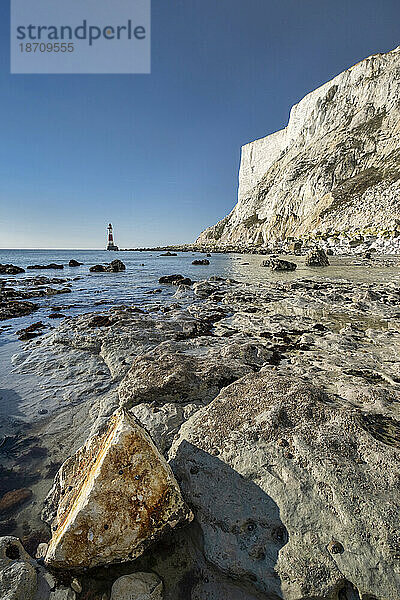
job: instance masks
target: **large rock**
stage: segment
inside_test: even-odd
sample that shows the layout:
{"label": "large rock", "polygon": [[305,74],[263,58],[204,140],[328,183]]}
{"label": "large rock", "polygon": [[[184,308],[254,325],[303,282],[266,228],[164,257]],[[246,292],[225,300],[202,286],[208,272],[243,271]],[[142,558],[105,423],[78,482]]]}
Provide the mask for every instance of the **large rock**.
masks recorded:
{"label": "large rock", "polygon": [[400,133],[398,126],[400,115],[400,47],[388,53],[373,55],[351,67],[306,96],[291,109],[289,122],[286,128],[243,146],[239,176],[238,203],[227,217],[201,234],[196,243],[216,247],[228,244],[262,244],[273,240],[306,235],[310,233],[331,233],[349,231],[355,234],[393,232],[400,222],[400,155],[399,151]]}
{"label": "large rock", "polygon": [[286,260],[275,257],[271,257],[271,258],[263,261],[262,266],[270,267],[271,271],[293,271],[297,269],[297,264],[290,261],[286,261]]}
{"label": "large rock", "polygon": [[164,342],[160,344],[153,350],[137,357],[119,387],[119,397],[124,406],[129,408],[142,402],[155,402],[161,405],[165,403],[181,403],[196,402],[202,404],[206,404],[218,394],[221,388],[253,370],[253,368],[233,355],[225,354],[222,344],[210,343],[208,337],[204,338],[199,337],[195,341],[171,342]]}
{"label": "large rock", "polygon": [[184,495],[193,508],[201,528],[206,560],[246,588],[257,596],[298,600],[375,598],[385,600],[400,597],[400,579],[397,564],[399,554],[398,527],[398,507],[400,500],[398,481],[399,438],[400,424],[393,419],[377,414],[365,414],[350,407],[349,403],[319,391],[303,379],[275,374],[269,366],[226,387],[211,404],[195,413],[183,427],[171,450],[172,466],[180,481]]}
{"label": "large rock", "polygon": [[11,264],[0,264],[0,274],[7,274],[11,275],[23,273],[26,271],[22,268]]}
{"label": "large rock", "polygon": [[111,262],[111,263],[104,265],[95,265],[89,268],[90,273],[91,272],[121,272],[126,270],[126,266],[125,265],[121,260],[117,259],[116,259]]}
{"label": "large rock", "polygon": [[123,576],[116,580],[112,587],[111,596],[111,600],[163,600],[163,584],[159,577],[154,573],[137,572],[133,574]]}
{"label": "large rock", "polygon": [[30,314],[38,309],[38,305],[28,301],[21,301],[12,300],[8,301],[0,301],[0,321],[17,317],[29,315]]}
{"label": "large rock", "polygon": [[307,253],[305,263],[308,266],[329,266],[329,260],[327,255],[323,249],[315,248]]}
{"label": "large rock", "polygon": [[48,521],[55,514],[52,524],[53,535],[46,556],[46,564],[59,568],[78,569],[131,560],[139,556],[152,543],[168,530],[191,518],[191,513],[183,502],[179,488],[169,467],[146,432],[123,409],[114,413],[112,417],[98,434],[90,438],[78,452],[64,463],[56,478],[54,486],[46,502],[44,515]]}

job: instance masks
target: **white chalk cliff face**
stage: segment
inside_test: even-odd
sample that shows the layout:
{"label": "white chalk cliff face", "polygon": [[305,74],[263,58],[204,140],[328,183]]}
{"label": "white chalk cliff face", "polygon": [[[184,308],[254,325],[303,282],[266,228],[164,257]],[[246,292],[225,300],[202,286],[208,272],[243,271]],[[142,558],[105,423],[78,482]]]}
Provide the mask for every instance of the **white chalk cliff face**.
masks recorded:
{"label": "white chalk cliff face", "polygon": [[239,181],[238,202],[230,214],[218,223],[202,232],[197,241],[216,245],[239,244],[263,244],[288,237],[303,238],[318,233],[336,235],[346,231],[358,234],[389,234],[400,228],[400,47],[388,53],[373,55],[350,68],[308,95],[291,109],[289,122],[286,128],[242,147]]}

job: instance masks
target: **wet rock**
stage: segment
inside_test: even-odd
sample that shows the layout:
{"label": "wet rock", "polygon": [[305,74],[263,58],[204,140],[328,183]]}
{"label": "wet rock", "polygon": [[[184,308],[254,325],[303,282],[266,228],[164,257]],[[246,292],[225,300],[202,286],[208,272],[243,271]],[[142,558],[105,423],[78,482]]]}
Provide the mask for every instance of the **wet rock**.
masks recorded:
{"label": "wet rock", "polygon": [[78,569],[131,560],[142,554],[147,547],[169,530],[180,523],[191,519],[191,513],[184,503],[178,486],[169,467],[148,435],[129,414],[122,410],[117,410],[98,434],[89,439],[84,446],[61,467],[52,490],[46,501],[44,516],[56,515],[52,523],[53,536],[49,544],[46,559],[48,565],[58,568]]}
{"label": "wet rock", "polygon": [[30,558],[22,546],[18,538],[12,537],[4,537],[0,539],[0,596],[2,600],[34,600],[37,589],[37,577],[35,569],[30,563]]}
{"label": "wet rock", "polygon": [[59,319],[64,318],[67,316],[61,313],[55,312],[53,312],[48,315],[48,318],[53,319]]}
{"label": "wet rock", "polygon": [[315,248],[307,253],[305,263],[308,266],[329,266],[329,260],[324,250],[320,248]]}
{"label": "wet rock", "polygon": [[163,585],[161,579],[154,573],[138,572],[128,575],[122,576],[113,583],[111,594],[111,600],[163,600]]}
{"label": "wet rock", "polygon": [[119,386],[119,395],[121,403],[125,406],[130,407],[143,402],[155,402],[161,405],[165,403],[182,403],[195,402],[205,404],[209,402],[218,394],[220,389],[254,369],[250,366],[233,354],[225,354],[220,345],[209,343],[208,339],[198,338],[193,342],[189,341],[179,342],[163,342],[153,350],[137,357]]}
{"label": "wet rock", "polygon": [[49,269],[63,269],[65,265],[61,264],[51,263],[47,265],[31,265],[26,268],[32,270]]}
{"label": "wet rock", "polygon": [[39,544],[36,551],[35,556],[38,559],[44,559],[47,552],[48,547],[48,543],[43,543],[43,542]]}
{"label": "wet rock", "polygon": [[178,285],[180,284],[182,280],[187,279],[182,276],[183,275],[177,274],[172,274],[174,275],[163,276],[159,278],[159,283],[163,284],[167,284]]}
{"label": "wet rock", "polygon": [[32,324],[25,328],[17,331],[16,334],[20,341],[27,341],[36,337],[42,335],[43,331],[46,327],[41,321]]}
{"label": "wet rock", "polygon": [[0,264],[0,274],[5,274],[12,275],[22,273],[26,272],[24,271],[26,270],[22,268],[11,264]]}
{"label": "wet rock", "polygon": [[91,272],[121,272],[126,270],[126,267],[122,261],[118,259],[115,260],[114,259],[111,263],[104,265],[96,265],[89,268],[90,273]]}
{"label": "wet rock", "polygon": [[207,259],[196,259],[192,261],[192,265],[209,265],[210,263],[211,262]]}
{"label": "wet rock", "polygon": [[262,266],[269,266],[272,271],[293,271],[297,269],[297,264],[292,262],[281,259],[275,257],[271,257],[271,258],[262,262]]}
{"label": "wet rock", "polygon": [[117,259],[114,259],[110,264],[108,270],[112,272],[119,272],[127,270],[125,265],[121,260]]}
{"label": "wet rock", "polygon": [[49,600],[76,600],[76,595],[75,591],[70,588],[64,586],[57,588],[49,594]]}
{"label": "wet rock", "polygon": [[193,288],[195,295],[201,298],[206,298],[212,294],[212,293],[218,289],[218,287],[212,283],[210,283],[207,281],[202,281],[194,283]]}
{"label": "wet rock", "polygon": [[32,498],[32,490],[25,488],[8,491],[0,498],[0,514],[12,512],[26,502]]}
{"label": "wet rock", "polygon": [[170,453],[172,467],[200,525],[206,560],[231,578],[252,583],[254,592],[287,599],[336,598],[337,590],[342,588],[344,578],[367,597],[394,598],[400,597],[400,581],[393,576],[393,557],[398,551],[395,533],[398,516],[399,492],[391,483],[393,473],[397,472],[398,450],[390,443],[378,442],[363,426],[349,405],[315,388],[302,378],[278,373],[265,366],[259,373],[247,376],[223,389],[215,400],[195,413],[182,427]]}
{"label": "wet rock", "polygon": [[106,272],[106,266],[104,265],[98,265],[100,264],[90,267],[89,270],[91,272]]}
{"label": "wet rock", "polygon": [[166,257],[170,257],[177,256],[177,253],[173,253],[169,251],[167,252],[166,252],[160,255],[161,256]]}
{"label": "wet rock", "polygon": [[4,320],[18,317],[25,316],[30,314],[38,309],[38,305],[28,301],[19,301],[11,300],[9,301],[0,301],[0,320]]}
{"label": "wet rock", "polygon": [[75,260],[76,259],[71,259],[69,262],[69,267],[75,267],[83,265],[83,263]]}

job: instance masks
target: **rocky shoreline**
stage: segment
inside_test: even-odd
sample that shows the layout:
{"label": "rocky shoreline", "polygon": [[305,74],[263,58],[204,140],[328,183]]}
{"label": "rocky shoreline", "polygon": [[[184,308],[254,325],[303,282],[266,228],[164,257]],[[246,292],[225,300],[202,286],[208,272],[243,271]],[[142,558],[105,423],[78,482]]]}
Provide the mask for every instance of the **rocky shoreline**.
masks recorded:
{"label": "rocky shoreline", "polygon": [[[35,559],[28,557],[15,538],[1,538],[0,588],[5,599],[94,600],[154,599],[159,600],[392,600],[400,596],[398,520],[400,428],[400,291],[397,283],[358,283],[321,276],[325,267],[315,267],[320,278],[274,279],[261,284],[242,283],[216,276],[194,282],[180,274],[156,284],[172,288],[169,303],[152,296],[145,306],[118,306],[106,311],[69,317],[29,342],[13,357],[14,392],[19,398],[19,417],[4,419],[1,449],[0,531],[2,536],[17,536]],[[176,519],[177,525],[156,536],[137,478],[125,479],[125,465],[140,453],[149,473],[168,473],[148,481],[143,490],[154,493],[166,475],[179,492],[174,502],[192,512]],[[118,455],[127,444],[114,443],[115,457],[108,464],[107,430],[123,410],[134,429],[147,446]],[[104,501],[88,488],[88,480],[81,465],[82,448],[94,448],[94,458],[102,456],[101,478]],[[97,533],[83,538],[80,547],[67,543],[68,536],[94,505]],[[90,554],[108,556],[93,568],[59,567],[49,558],[63,546],[71,566]],[[114,520],[105,502],[115,485],[122,492]],[[136,523],[145,526],[133,561],[134,541],[123,547]],[[397,257],[362,258],[363,267],[373,269],[377,260],[399,265]],[[67,515],[68,526],[53,525],[56,512]],[[155,504],[167,514],[170,501],[162,494]],[[137,498],[138,505],[123,499],[125,491]],[[45,291],[51,281],[42,277]],[[117,480],[108,474],[115,468]]]}

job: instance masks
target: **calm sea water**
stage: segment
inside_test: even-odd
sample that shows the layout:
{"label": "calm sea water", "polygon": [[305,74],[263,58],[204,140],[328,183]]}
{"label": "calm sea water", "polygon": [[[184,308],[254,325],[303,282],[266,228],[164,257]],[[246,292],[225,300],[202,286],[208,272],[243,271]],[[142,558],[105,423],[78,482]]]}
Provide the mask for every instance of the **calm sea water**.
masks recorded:
{"label": "calm sea water", "polygon": [[[64,270],[29,270],[23,274],[15,276],[0,276],[17,282],[25,278],[41,275],[48,277],[67,278],[72,280],[71,293],[33,299],[40,306],[39,310],[29,316],[0,322],[0,346],[16,340],[15,331],[41,320],[48,325],[56,326],[58,321],[48,319],[48,314],[58,308],[65,315],[74,315],[95,310],[103,310],[117,304],[133,304],[140,305],[153,300],[170,301],[176,287],[159,285],[158,280],[162,275],[178,273],[196,280],[205,279],[212,275],[231,277],[241,282],[262,283],[271,280],[292,280],[300,277],[319,278],[325,277],[350,279],[356,282],[400,282],[399,269],[394,267],[377,267],[369,268],[361,264],[354,264],[354,257],[331,257],[331,266],[324,268],[306,268],[303,257],[292,257],[298,265],[296,272],[284,273],[271,273],[269,269],[261,266],[264,257],[258,255],[212,254],[209,266],[195,266],[191,265],[193,258],[205,258],[201,253],[180,253],[175,257],[162,257],[160,252],[108,252],[104,250],[0,250],[0,263],[11,263],[25,268],[33,264],[47,264],[51,262],[64,264]],[[126,264],[126,271],[119,273],[89,273],[89,267],[96,264],[109,262],[117,257]],[[75,268],[67,267],[70,259],[77,260],[85,264]],[[162,293],[154,296],[145,293],[156,288],[162,288]]]}

